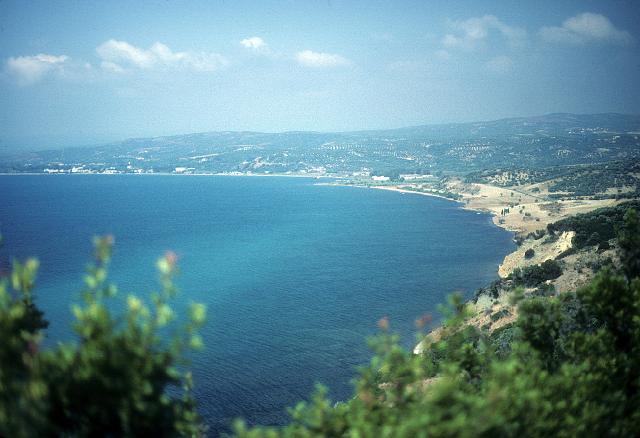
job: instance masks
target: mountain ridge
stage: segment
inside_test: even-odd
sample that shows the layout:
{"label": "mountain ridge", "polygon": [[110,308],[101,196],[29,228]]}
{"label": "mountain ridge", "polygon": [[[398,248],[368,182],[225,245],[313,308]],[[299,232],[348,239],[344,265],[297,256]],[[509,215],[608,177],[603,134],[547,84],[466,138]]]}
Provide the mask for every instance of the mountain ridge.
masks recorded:
{"label": "mountain ridge", "polygon": [[95,172],[108,170],[116,172],[172,172],[184,168],[186,172],[209,173],[305,173],[341,175],[362,172],[381,172],[430,173],[440,171],[462,173],[495,167],[524,166],[535,168],[556,165],[591,164],[619,160],[636,159],[640,154],[640,115],[612,113],[590,114],[554,113],[540,116],[505,118],[491,121],[425,125],[392,129],[338,132],[292,131],[273,133],[254,131],[214,131],[154,137],[138,137],[91,147],[79,147],[20,153],[0,158],[0,173],[37,172],[55,169],[65,172],[75,168]]}

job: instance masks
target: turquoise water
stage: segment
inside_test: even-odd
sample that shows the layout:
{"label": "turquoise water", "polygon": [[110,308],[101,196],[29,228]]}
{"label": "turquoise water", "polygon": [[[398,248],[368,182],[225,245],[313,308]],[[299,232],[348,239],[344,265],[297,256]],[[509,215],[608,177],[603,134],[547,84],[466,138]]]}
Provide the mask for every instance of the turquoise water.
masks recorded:
{"label": "turquoise water", "polygon": [[232,177],[100,175],[57,176],[0,176],[0,229],[6,240],[0,252],[0,267],[6,272],[10,256],[38,255],[42,265],[36,299],[51,321],[48,343],[71,336],[69,302],[78,298],[83,270],[90,257],[92,235],[110,233],[117,238],[111,276],[123,294],[133,292],[144,295],[156,285],[155,260],[169,248],[180,256],[178,311],[190,300],[207,303],[210,315],[202,334],[207,348],[194,356],[192,363],[199,409],[214,433],[226,429],[231,419],[242,415],[249,423],[278,424],[286,420],[285,407],[309,396],[315,382],[327,384],[335,401],[348,398],[355,367],[370,359],[364,338],[376,332],[376,321],[385,314],[408,347],[413,343],[413,320],[425,312],[433,312],[451,291],[463,291],[467,296],[496,277],[497,265],[513,247],[510,233],[493,226],[488,215],[461,210],[456,203],[441,199],[351,187],[318,186],[313,179]]}

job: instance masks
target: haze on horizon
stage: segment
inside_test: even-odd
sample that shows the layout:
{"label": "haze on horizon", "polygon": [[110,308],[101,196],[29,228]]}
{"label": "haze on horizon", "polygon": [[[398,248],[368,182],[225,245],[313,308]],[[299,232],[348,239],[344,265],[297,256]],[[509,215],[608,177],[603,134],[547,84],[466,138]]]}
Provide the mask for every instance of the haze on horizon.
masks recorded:
{"label": "haze on horizon", "polygon": [[559,112],[592,113],[612,112],[640,113],[640,87],[637,80],[640,69],[640,7],[634,1],[541,1],[531,5],[505,1],[421,2],[333,1],[197,2],[91,2],[0,1],[0,152],[40,149],[100,143],[126,138],[210,131],[246,130],[271,132],[296,130],[339,131],[391,128],[436,123],[473,121]]}

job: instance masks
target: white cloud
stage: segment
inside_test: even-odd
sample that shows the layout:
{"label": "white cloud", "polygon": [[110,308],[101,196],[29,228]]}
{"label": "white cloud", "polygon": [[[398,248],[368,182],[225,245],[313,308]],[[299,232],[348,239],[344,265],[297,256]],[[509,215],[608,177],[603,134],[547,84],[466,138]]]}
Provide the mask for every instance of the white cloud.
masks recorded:
{"label": "white cloud", "polygon": [[124,73],[125,71],[121,66],[115,63],[108,61],[102,61],[100,65],[102,69],[109,72],[118,73]]}
{"label": "white cloud", "polygon": [[476,48],[488,38],[491,32],[496,32],[508,40],[510,45],[515,46],[521,45],[526,38],[526,31],[521,28],[509,26],[493,15],[485,15],[481,17],[473,17],[466,20],[456,21],[450,21],[448,24],[452,32],[444,36],[442,43],[446,48],[451,49],[460,48],[458,49],[472,50]]}
{"label": "white cloud", "polygon": [[514,64],[512,60],[507,56],[496,56],[485,63],[485,68],[490,72],[499,75],[504,75],[509,73],[514,69]]}
{"label": "white cloud", "polygon": [[616,28],[607,17],[600,14],[585,12],[569,18],[563,22],[561,27],[542,27],[539,32],[540,37],[547,42],[570,44],[583,44],[591,42],[600,42],[625,45],[631,43],[633,39],[629,32],[622,30]]}
{"label": "white cloud", "polygon": [[254,50],[263,50],[267,48],[267,45],[265,41],[260,37],[254,36],[255,37],[246,38],[240,41],[240,43],[243,47]]}
{"label": "white cloud", "polygon": [[174,52],[167,46],[158,42],[154,43],[149,49],[143,49],[130,44],[128,42],[111,39],[105,42],[96,48],[97,54],[102,60],[101,67],[107,71],[116,72],[122,72],[129,68],[142,69],[165,68],[181,68],[196,71],[209,72],[217,70],[229,64],[223,56],[216,53],[198,52]]}
{"label": "white cloud", "polygon": [[124,63],[134,65],[140,68],[145,68],[150,67],[153,62],[153,57],[151,53],[140,49],[124,41],[119,41],[112,39],[105,42],[96,48],[99,57],[108,62],[113,64],[120,63]]}
{"label": "white cloud", "polygon": [[309,67],[333,67],[349,65],[351,62],[347,59],[339,55],[335,54],[316,52],[309,50],[304,50],[296,54],[296,59],[299,64]]}
{"label": "white cloud", "polygon": [[35,83],[49,73],[57,71],[62,71],[63,66],[70,58],[65,55],[58,56],[46,54],[39,54],[32,56],[28,56],[10,57],[6,63],[6,67],[9,72],[16,77],[20,84],[25,85]]}

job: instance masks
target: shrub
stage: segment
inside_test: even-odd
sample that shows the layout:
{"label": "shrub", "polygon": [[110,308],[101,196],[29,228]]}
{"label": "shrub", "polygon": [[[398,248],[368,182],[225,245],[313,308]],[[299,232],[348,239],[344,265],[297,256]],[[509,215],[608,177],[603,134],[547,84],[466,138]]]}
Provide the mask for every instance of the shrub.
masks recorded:
{"label": "shrub", "polygon": [[607,241],[602,241],[598,246],[598,252],[603,252],[610,249],[611,247],[610,243]]}
{"label": "shrub", "polygon": [[40,345],[47,323],[32,301],[32,291],[38,266],[37,260],[29,259],[24,264],[15,262],[11,275],[11,292],[6,281],[0,282],[0,436],[153,436],[180,435],[199,436],[204,432],[191,395],[191,376],[185,369],[184,354],[188,348],[197,348],[202,344],[196,330],[204,322],[205,308],[200,304],[192,304],[189,322],[170,339],[162,338],[158,333],[176,317],[167,302],[177,293],[172,278],[176,270],[175,256],[170,253],[158,261],[162,290],[152,295],[150,307],[136,296],[127,296],[124,316],[113,315],[106,302],[115,298],[116,288],[106,280],[113,239],[107,237],[96,239],[96,261],[88,270],[82,304],[75,304],[72,309],[76,319],[74,326],[78,343],[66,343],[51,349],[41,349]]}
{"label": "shrub", "polygon": [[555,260],[547,260],[541,264],[530,266],[523,268],[516,268],[510,276],[509,278],[513,280],[516,285],[522,285],[528,287],[534,287],[548,280],[551,280],[559,277],[562,273],[562,268],[559,262]]}
{"label": "shrub", "polygon": [[554,223],[548,225],[547,228],[550,233],[554,233],[566,231],[576,231],[572,244],[578,249],[588,246],[597,245],[605,241],[615,238],[618,231],[622,226],[624,222],[624,216],[627,210],[640,206],[640,202],[634,201],[612,207],[601,208],[589,213],[581,214],[566,218]]}

